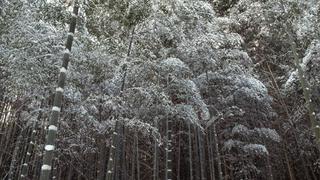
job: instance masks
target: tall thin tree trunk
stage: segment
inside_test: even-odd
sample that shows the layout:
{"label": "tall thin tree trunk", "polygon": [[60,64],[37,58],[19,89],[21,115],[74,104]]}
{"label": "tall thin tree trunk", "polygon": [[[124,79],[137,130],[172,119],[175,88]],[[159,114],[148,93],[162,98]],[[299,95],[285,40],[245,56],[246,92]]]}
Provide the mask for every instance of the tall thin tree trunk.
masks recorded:
{"label": "tall thin tree trunk", "polygon": [[17,169],[16,166],[17,168],[17,162],[19,158],[18,155],[22,140],[23,136],[22,137],[22,132],[21,132],[17,139],[14,150],[12,156],[12,158],[9,171],[8,180],[14,180],[16,176],[14,176],[18,173],[16,173]]}
{"label": "tall thin tree trunk", "polygon": [[69,167],[68,176],[67,175],[67,180],[72,180],[73,174],[73,168],[71,167]]}
{"label": "tall thin tree trunk", "polygon": [[196,165],[194,169],[195,169],[195,180],[200,180],[201,178],[200,165],[199,150],[199,142],[198,144],[199,140],[198,137],[197,128],[195,125],[193,129],[194,133],[194,151],[195,155],[194,159],[195,165]]}
{"label": "tall thin tree trunk", "polygon": [[[9,146],[11,142],[12,139],[16,139],[13,137],[15,136],[16,128],[17,127],[16,122],[20,121],[19,120],[19,116],[16,120],[16,121],[9,122],[10,124],[9,126],[4,133],[1,144],[4,145],[1,148],[2,153],[0,159],[0,164],[4,164],[5,160],[6,162],[6,157],[7,157],[6,153],[9,152]],[[6,117],[6,119],[12,118],[11,117],[11,116]]]}
{"label": "tall thin tree trunk", "polygon": [[190,180],[193,180],[193,158],[192,147],[192,143],[191,128],[191,124],[189,121],[188,126],[188,137],[189,153],[189,166],[190,176]]}
{"label": "tall thin tree trunk", "polygon": [[[224,180],[228,180],[230,176],[228,174],[227,164],[225,158],[223,158],[224,170]],[[251,177],[251,173],[249,176],[250,178],[247,179],[253,179]]]}
{"label": "tall thin tree trunk", "polygon": [[207,136],[208,155],[209,163],[210,170],[211,180],[215,180],[215,174],[214,161],[213,148],[212,133],[212,132],[209,127],[208,129]]}
{"label": "tall thin tree trunk", "polygon": [[136,165],[135,167],[136,163],[136,146],[137,140],[134,132],[133,142],[134,140],[133,145],[133,147],[132,152],[133,152],[131,156],[132,157],[131,162],[132,166],[131,167],[131,180],[135,180],[136,170]]}
{"label": "tall thin tree trunk", "polygon": [[178,123],[178,131],[177,136],[178,140],[177,138],[178,143],[176,144],[178,144],[177,157],[177,171],[176,169],[177,175],[177,180],[180,180],[180,168],[181,158],[180,160],[181,154],[181,144],[180,129],[180,123]]}
{"label": "tall thin tree trunk", "polygon": [[284,152],[285,154],[286,164],[287,166],[290,179],[291,180],[295,180],[294,174],[293,174],[291,165],[286,151]]}
{"label": "tall thin tree trunk", "polygon": [[[158,160],[158,144],[156,136],[154,138],[154,152],[153,167],[153,180],[158,180],[159,176],[158,178],[159,171]],[[158,129],[158,119],[156,119],[155,122],[155,128]]]}
{"label": "tall thin tree trunk", "polygon": [[54,158],[52,164],[53,162],[52,176],[53,177],[50,179],[55,180],[57,179],[58,169],[58,165],[59,165],[58,161],[59,161],[57,157]]}
{"label": "tall thin tree trunk", "polygon": [[135,133],[135,135],[136,143],[134,148],[136,149],[136,158],[137,172],[137,180],[140,180],[140,163],[139,148],[139,137],[137,133]]}
{"label": "tall thin tree trunk", "polygon": [[64,54],[62,68],[60,69],[60,73],[58,83],[58,87],[56,90],[51,116],[47,130],[48,130],[48,133],[46,139],[44,155],[43,160],[43,164],[41,168],[41,171],[40,180],[49,180],[51,171],[52,169],[52,163],[54,156],[55,144],[57,133],[57,126],[60,114],[62,104],[62,100],[64,88],[66,81],[66,71],[67,71],[70,58],[70,54],[73,40],[75,31],[77,18],[79,9],[79,5],[78,0],[75,0],[72,17],[71,20],[70,27],[66,44],[66,51]]}
{"label": "tall thin tree trunk", "polygon": [[110,150],[109,151],[109,156],[107,170],[106,180],[113,180],[114,174],[114,168],[115,164],[114,160],[115,154],[114,156],[116,148],[115,147],[115,142],[117,141],[115,141],[117,137],[118,136],[116,131],[118,123],[116,123],[115,128],[115,130],[112,137]]}
{"label": "tall thin tree trunk", "polygon": [[122,133],[122,144],[123,142],[122,149],[121,165],[122,166],[121,169],[122,174],[121,175],[121,179],[123,180],[127,180],[127,176],[126,161],[126,129],[123,123],[122,128],[123,128]]}
{"label": "tall thin tree trunk", "polygon": [[215,124],[213,124],[213,130],[212,128],[213,134],[215,147],[216,157],[218,169],[218,179],[221,180],[223,179],[222,165],[221,160],[219,149],[218,138],[217,136]]}
{"label": "tall thin tree trunk", "polygon": [[[33,161],[32,172],[33,172],[31,178],[32,179],[39,179],[39,178],[41,163],[40,159],[42,158],[38,150],[35,150],[35,153],[32,160]],[[36,142],[35,145],[36,147]],[[39,137],[41,137],[40,135]]]}
{"label": "tall thin tree trunk", "polygon": [[197,129],[198,140],[199,146],[198,144],[199,150],[199,154],[200,164],[199,164],[200,166],[201,180],[206,180],[205,171],[205,161],[204,157],[205,157],[203,145],[203,140],[201,131],[199,127]]}
{"label": "tall thin tree trunk", "polygon": [[172,127],[171,129],[172,124],[171,117],[167,117],[166,122],[166,134],[167,138],[166,149],[166,161],[165,178],[167,180],[171,180],[172,178],[172,144],[171,146],[172,140],[171,136],[172,132]]}
{"label": "tall thin tree trunk", "polygon": [[116,125],[116,130],[117,134],[116,139],[115,156],[114,163],[114,172],[115,180],[121,180],[121,175],[122,162],[123,140],[123,123],[118,120],[118,122],[117,120],[118,125]]}
{"label": "tall thin tree trunk", "polygon": [[31,134],[29,143],[27,147],[27,150],[25,158],[21,168],[21,174],[19,178],[19,179],[23,180],[27,179],[29,167],[29,162],[31,159],[32,154],[34,154],[33,152],[34,146],[35,148],[35,143],[37,123],[38,122],[41,120],[42,116],[43,101],[41,101],[40,107],[40,111],[38,117],[37,116],[37,121],[34,121],[32,126],[31,129]]}
{"label": "tall thin tree trunk", "polygon": [[105,177],[106,171],[105,173],[106,165],[106,157],[107,159],[106,154],[107,149],[106,147],[104,135],[103,137],[102,135],[98,137],[98,145],[99,149],[98,160],[98,165],[97,180],[104,180],[105,178]]}
{"label": "tall thin tree trunk", "polygon": [[272,165],[271,167],[270,158],[268,155],[267,157],[268,170],[269,174],[269,180],[273,180]]}
{"label": "tall thin tree trunk", "polygon": [[27,151],[25,157],[24,163],[22,165],[21,170],[21,174],[19,178],[20,179],[22,180],[27,179],[29,166],[29,162],[33,153],[32,150],[33,152],[35,138],[36,134],[36,122],[34,122],[32,127],[31,130],[31,135],[29,143],[27,147]]}
{"label": "tall thin tree trunk", "polygon": [[[128,49],[127,52],[127,59],[128,61],[131,53],[131,52],[133,44],[135,29],[135,27],[132,28],[131,37],[129,43]],[[125,88],[126,79],[127,73],[127,67],[128,66],[124,65],[122,71],[123,69],[123,77],[121,87],[121,94]]]}

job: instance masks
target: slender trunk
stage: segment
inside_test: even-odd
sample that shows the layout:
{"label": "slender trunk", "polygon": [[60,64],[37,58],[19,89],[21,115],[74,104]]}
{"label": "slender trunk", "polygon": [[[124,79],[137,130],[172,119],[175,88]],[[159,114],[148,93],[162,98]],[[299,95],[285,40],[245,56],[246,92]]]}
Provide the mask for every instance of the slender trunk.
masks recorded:
{"label": "slender trunk", "polygon": [[208,129],[207,138],[208,154],[209,164],[210,172],[211,180],[215,180],[215,176],[214,161],[213,149],[212,136],[212,132],[209,127]]}
{"label": "slender trunk", "polygon": [[193,180],[193,165],[192,161],[193,163],[192,143],[191,128],[191,123],[188,123],[188,137],[189,153],[189,166],[190,176],[190,180]]}
{"label": "slender trunk", "polygon": [[[317,178],[314,171],[313,172],[312,165],[311,165],[311,167],[309,166],[309,168],[308,168],[311,171],[312,178],[313,180],[317,180]],[[310,164],[309,160],[308,162]],[[313,164],[311,163],[311,164]]]}
{"label": "slender trunk", "polygon": [[62,104],[63,89],[65,85],[66,81],[66,71],[67,71],[70,58],[70,54],[74,35],[75,31],[76,23],[79,9],[79,5],[78,0],[76,0],[74,6],[71,22],[66,45],[66,51],[64,55],[63,60],[62,68],[60,69],[60,73],[58,83],[58,87],[55,94],[53,106],[48,128],[47,127],[48,133],[46,139],[46,143],[44,150],[43,164],[41,168],[41,171],[40,180],[48,180],[50,179],[50,175],[52,168],[52,163],[54,156],[55,143],[57,134],[57,126],[60,113]]}
{"label": "slender trunk", "polygon": [[52,178],[50,179],[55,180],[57,179],[58,170],[58,167],[59,163],[58,162],[58,158],[54,158],[52,163],[53,165],[52,174]]}
{"label": "slender trunk", "polygon": [[[154,152],[153,167],[153,180],[157,180],[159,179],[158,175],[159,177],[159,172],[158,157],[158,145],[157,138],[155,135],[154,140]],[[159,130],[158,127],[158,119],[156,119],[155,122],[155,129]]]}
{"label": "slender trunk", "polygon": [[21,144],[23,136],[22,135],[22,131],[21,134],[18,136],[15,146],[12,156],[12,158],[10,166],[8,180],[12,180],[16,179],[15,176],[17,174],[16,172],[17,162],[19,158],[18,159],[18,155]]}
{"label": "slender trunk", "polygon": [[128,49],[127,53],[127,57],[130,57],[131,52],[134,38],[135,31],[135,27],[132,27],[131,36]]}
{"label": "slender trunk", "polygon": [[222,165],[221,160],[219,149],[218,141],[218,137],[217,136],[215,124],[213,124],[213,134],[215,149],[216,153],[216,157],[218,169],[218,179],[221,180],[223,179]]}
{"label": "slender trunk", "polygon": [[135,180],[136,172],[135,174],[136,170],[136,165],[135,167],[136,163],[136,148],[137,140],[136,133],[135,131],[134,135],[133,139],[134,137],[133,151],[132,158],[131,162],[132,160],[131,173],[132,174],[131,176],[132,178],[130,179]]}
{"label": "slender trunk", "polygon": [[[19,178],[19,179],[23,180],[27,179],[29,167],[29,162],[31,159],[31,155],[33,154],[32,150],[33,151],[35,144],[36,133],[37,123],[38,122],[41,120],[42,116],[42,111],[40,111],[38,117],[37,116],[37,121],[34,121],[32,126],[31,129],[31,134],[29,143],[27,147],[26,157],[23,164],[22,165],[21,170],[21,174]],[[41,110],[43,107],[43,102],[42,100],[40,107]]]}
{"label": "slender trunk", "polygon": [[103,137],[102,135],[98,137],[98,145],[99,149],[98,160],[98,165],[97,180],[103,180],[105,179],[106,159],[106,153],[107,149],[105,144],[105,140],[104,135]]}
{"label": "slender trunk", "polygon": [[[132,28],[131,37],[129,42],[129,46],[127,52],[127,59],[128,61],[131,53],[134,37],[135,29],[135,27]],[[127,67],[125,64],[122,68],[124,69],[122,69],[123,71],[123,76],[121,88],[121,91],[122,93],[125,87],[127,72]]]}
{"label": "slender trunk", "polygon": [[115,180],[121,180],[121,175],[122,161],[123,139],[123,126],[122,122],[118,121],[117,120],[118,125],[116,125],[116,133],[117,131],[116,142],[115,155],[115,159],[114,164],[115,162],[114,171]]}
{"label": "slender trunk", "polygon": [[[16,175],[17,173],[17,178],[15,179],[19,179],[21,176],[21,172],[22,174],[21,169],[23,164],[22,164],[25,158],[28,146],[27,147],[29,140],[28,142],[28,138],[23,138],[22,142],[21,143],[21,150],[19,152],[20,157],[19,157],[17,170]],[[25,131],[28,132],[23,136],[29,137],[29,134],[31,134],[31,131],[29,130]]]}
{"label": "slender trunk", "polygon": [[[16,130],[16,122],[18,122],[18,118],[17,121],[9,122],[10,123],[8,128],[6,130],[3,137],[1,144],[4,144],[1,149],[2,153],[0,159],[0,164],[4,164],[4,163],[6,160],[7,154],[5,154],[11,150],[9,150],[9,146],[10,144],[12,139],[16,139],[14,137]],[[7,119],[12,118],[10,117],[6,117]]]}
{"label": "slender trunk", "polygon": [[24,163],[22,165],[21,170],[21,174],[19,178],[20,179],[22,180],[27,179],[29,166],[29,162],[33,153],[32,151],[34,147],[34,143],[36,132],[35,128],[36,126],[36,122],[34,122],[32,127],[31,130],[31,135],[29,143],[27,147],[27,151],[25,157]]}
{"label": "slender trunk", "polygon": [[136,144],[135,148],[136,150],[136,157],[137,171],[137,180],[140,180],[140,163],[139,148],[139,138],[137,133],[135,134]]}
{"label": "slender trunk", "polygon": [[286,151],[284,152],[285,154],[286,164],[288,169],[290,180],[295,180],[294,174],[293,174],[290,162]]}
{"label": "slender trunk", "polygon": [[[227,162],[226,164],[225,158],[223,158],[224,170],[224,180],[228,180],[229,178],[227,167]],[[251,174],[248,175],[250,176],[246,179],[252,179]]]}
{"label": "slender trunk", "polygon": [[[4,121],[2,119],[2,117],[5,113],[5,109],[6,105],[5,100],[4,102],[1,98],[0,101],[0,121]],[[0,130],[2,130],[2,126],[1,124],[1,129]]]}
{"label": "slender trunk", "polygon": [[115,148],[115,140],[117,136],[117,132],[116,131],[118,123],[116,123],[115,128],[115,130],[112,137],[110,150],[109,151],[109,156],[107,170],[106,180],[113,180],[114,172],[114,168],[115,164],[114,160]]}
{"label": "slender trunk", "polygon": [[[0,117],[1,126],[0,128],[1,132],[3,132],[7,126],[7,117],[6,119],[7,115],[11,112],[9,112],[10,110],[10,106],[9,102],[5,102],[7,101],[5,100],[1,102],[1,106]],[[1,141],[2,143],[2,139],[3,135],[1,135],[0,143]],[[1,156],[1,151],[0,154]]]}
{"label": "slender trunk", "polygon": [[199,150],[198,148],[199,154],[200,166],[201,180],[206,180],[205,171],[205,161],[204,157],[205,157],[203,145],[203,140],[201,131],[199,127],[197,129],[198,142],[199,146],[198,144]]}
{"label": "slender trunk", "polygon": [[267,156],[267,160],[269,175],[269,180],[273,180],[273,176],[272,167],[270,162],[270,158],[271,157]]}
{"label": "slender trunk", "polygon": [[124,124],[122,126],[123,129],[122,134],[122,144],[123,142],[122,149],[121,165],[122,166],[121,170],[122,174],[121,176],[122,180],[127,180],[127,173],[126,169],[127,170],[125,165],[126,163],[126,149],[125,151],[126,143],[126,130]]}
{"label": "slender trunk", "polygon": [[167,180],[171,180],[172,178],[172,145],[171,147],[172,140],[171,138],[172,130],[171,128],[172,122],[170,118],[172,117],[167,117],[166,122],[166,134],[167,138],[166,149],[166,161],[165,178]]}
{"label": "slender trunk", "polygon": [[180,123],[178,123],[178,131],[177,135],[178,141],[177,145],[178,143],[177,158],[177,180],[180,180],[180,164],[181,158],[180,160],[181,152],[181,145],[180,130]]}
{"label": "slender trunk", "polygon": [[[34,162],[33,165],[32,174],[31,179],[39,179],[40,170],[41,164],[40,159],[42,158],[40,154],[39,155],[39,151],[36,150],[32,161]],[[40,135],[39,137],[41,137]]]}
{"label": "slender trunk", "polygon": [[304,156],[303,158],[301,154],[298,156],[300,156],[299,159],[301,159],[302,166],[304,171],[304,174],[307,179],[312,179],[310,175],[307,167],[305,161]]}
{"label": "slender trunk", "polygon": [[200,162],[199,153],[199,149],[198,144],[199,146],[198,139],[197,128],[195,125],[193,129],[194,133],[193,131],[194,135],[194,148],[195,158],[194,158],[195,160],[194,161],[196,166],[195,167],[195,180],[200,180],[201,175],[199,167]]}
{"label": "slender trunk", "polygon": [[[303,157],[302,156],[301,150],[304,148],[301,148],[299,143],[298,140],[296,132],[293,132],[295,145],[296,145],[299,156],[299,157],[297,158],[301,160],[304,172],[305,175],[307,179],[311,179],[311,177],[307,168],[306,167],[305,158]],[[285,143],[285,147],[287,147],[287,143],[285,139],[284,141]]]}
{"label": "slender trunk", "polygon": [[72,180],[73,174],[73,168],[71,166],[69,169],[67,180]]}
{"label": "slender trunk", "polygon": [[61,166],[59,173],[58,180],[61,180],[63,176],[64,170]]}

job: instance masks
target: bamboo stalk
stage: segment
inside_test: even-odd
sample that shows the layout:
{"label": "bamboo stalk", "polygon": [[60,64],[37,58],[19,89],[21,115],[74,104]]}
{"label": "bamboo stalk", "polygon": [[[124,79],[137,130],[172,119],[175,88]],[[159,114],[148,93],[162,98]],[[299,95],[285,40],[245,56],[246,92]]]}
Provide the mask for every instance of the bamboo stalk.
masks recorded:
{"label": "bamboo stalk", "polygon": [[205,169],[205,158],[204,160],[205,154],[203,146],[203,141],[202,134],[199,127],[197,127],[197,132],[198,140],[199,146],[198,144],[199,150],[200,167],[201,179],[202,180],[206,180]]}
{"label": "bamboo stalk", "polygon": [[[111,145],[109,152],[109,156],[107,168],[106,180],[111,180],[113,179],[114,169],[114,159],[115,143],[115,139],[117,135],[116,131],[113,133]],[[116,127],[115,127],[116,130],[118,128]],[[117,122],[116,125],[117,126]]]}
{"label": "bamboo stalk", "polygon": [[216,157],[218,169],[218,178],[219,180],[223,180],[223,177],[222,166],[220,152],[219,153],[218,137],[216,131],[216,127],[214,123],[212,129],[213,132],[214,142],[216,154]]}
{"label": "bamboo stalk", "polygon": [[181,152],[181,144],[180,129],[180,123],[178,123],[178,131],[177,136],[178,140],[176,141],[178,141],[177,145],[178,143],[177,158],[177,180],[180,180],[180,168],[181,158],[180,160]]}
{"label": "bamboo stalk", "polygon": [[165,178],[167,180],[172,180],[172,143],[171,145],[172,141],[171,135],[172,133],[171,125],[172,121],[171,121],[170,117],[167,117],[166,122],[166,133],[167,137],[166,150],[166,161]]}
{"label": "bamboo stalk", "polygon": [[189,166],[190,176],[190,180],[193,180],[193,162],[192,164],[193,160],[192,145],[191,128],[191,124],[189,121],[188,126],[188,137],[189,153]]}
{"label": "bamboo stalk", "polygon": [[15,142],[15,146],[12,156],[12,158],[9,171],[8,180],[13,180],[17,178],[15,178],[16,172],[16,167],[18,159],[18,155],[22,140],[23,136],[22,137],[22,132],[21,132],[17,139],[16,144]]}
{"label": "bamboo stalk", "polygon": [[137,180],[140,180],[140,163],[139,148],[139,137],[137,131],[135,135],[136,141],[136,148],[135,146],[136,150],[136,157],[137,171]]}
{"label": "bamboo stalk", "polygon": [[196,126],[193,127],[194,135],[194,146],[195,158],[194,158],[195,160],[194,161],[196,166],[195,167],[195,178],[196,180],[200,180],[201,178],[200,166],[199,168],[198,164],[200,164],[199,151],[199,141],[198,137],[197,128]]}
{"label": "bamboo stalk", "polygon": [[[35,146],[35,141],[37,130],[36,132],[37,122],[38,121],[40,121],[42,117],[42,111],[40,111],[36,121],[34,121],[32,126],[31,128],[31,132],[30,139],[29,143],[27,147],[26,157],[23,164],[22,163],[21,172],[21,176],[20,174],[19,179],[23,180],[27,179],[29,167],[29,162],[31,159],[31,155],[32,157],[33,152],[32,152]],[[41,110],[43,107],[43,101],[41,101],[40,108]]]}
{"label": "bamboo stalk", "polygon": [[[286,32],[287,32],[291,50],[293,54],[293,58],[296,69],[297,67],[299,80],[302,87],[304,99],[305,99],[308,111],[309,121],[310,119],[311,128],[316,138],[316,142],[318,150],[320,150],[320,126],[316,119],[315,109],[311,98],[311,88],[307,81],[302,68],[300,64],[300,60],[298,56],[297,47],[296,43],[294,41],[293,34],[291,31],[292,27],[291,29],[289,25],[286,21],[285,25],[286,27]],[[283,0],[280,0],[280,4],[283,11],[286,12],[284,5]]]}
{"label": "bamboo stalk", "polygon": [[66,80],[66,73],[70,59],[70,54],[75,32],[76,24],[79,8],[79,4],[78,0],[75,0],[69,31],[67,40],[66,45],[66,50],[63,57],[63,63],[60,72],[58,83],[58,87],[56,89],[53,106],[51,116],[47,130],[47,135],[44,150],[43,164],[41,168],[40,180],[50,180],[50,174],[52,170],[52,163],[54,156],[55,144],[57,133],[57,127],[60,114],[61,110],[63,93]]}
{"label": "bamboo stalk", "polygon": [[[156,136],[154,138],[154,153],[153,168],[153,180],[158,180],[159,176],[158,178],[159,171],[158,158],[158,146]],[[156,119],[155,122],[155,128],[158,129],[158,119]]]}

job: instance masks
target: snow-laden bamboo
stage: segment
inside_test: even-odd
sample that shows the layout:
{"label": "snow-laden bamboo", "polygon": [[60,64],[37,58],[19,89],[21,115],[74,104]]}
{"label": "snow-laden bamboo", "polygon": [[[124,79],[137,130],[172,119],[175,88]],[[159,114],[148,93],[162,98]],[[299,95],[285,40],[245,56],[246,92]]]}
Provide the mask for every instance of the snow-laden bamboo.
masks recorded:
{"label": "snow-laden bamboo", "polygon": [[[320,150],[320,124],[316,119],[316,115],[314,106],[313,102],[311,98],[311,88],[306,78],[306,76],[303,70],[301,65],[301,61],[298,56],[297,47],[293,37],[292,29],[288,22],[285,23],[286,32],[288,36],[288,39],[290,43],[290,47],[291,51],[292,51],[294,64],[296,69],[297,69],[298,73],[299,80],[302,87],[303,93],[304,98],[308,112],[309,119],[310,121],[311,129],[314,134],[316,138],[316,142],[318,147],[318,150]],[[284,4],[283,0],[280,1],[281,8],[283,12],[287,13]]]}
{"label": "snow-laden bamboo", "polygon": [[41,171],[40,180],[46,180],[50,179],[50,174],[52,170],[52,163],[54,156],[54,151],[56,148],[56,142],[55,144],[58,128],[58,123],[62,105],[63,94],[66,81],[66,74],[68,67],[70,59],[70,55],[76,26],[77,18],[79,10],[79,1],[75,0],[68,34],[67,39],[63,60],[62,66],[60,70],[58,83],[58,87],[56,89],[51,115],[48,126],[46,140],[44,148],[44,152],[43,163],[41,167]]}

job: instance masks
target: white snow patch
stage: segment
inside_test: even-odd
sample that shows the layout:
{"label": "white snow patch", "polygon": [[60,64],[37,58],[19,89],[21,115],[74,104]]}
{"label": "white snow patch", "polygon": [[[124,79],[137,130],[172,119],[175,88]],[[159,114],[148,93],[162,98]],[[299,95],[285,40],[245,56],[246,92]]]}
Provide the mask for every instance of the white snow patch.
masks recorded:
{"label": "white snow patch", "polygon": [[44,164],[43,166],[42,164],[41,170],[47,170],[47,171],[51,170],[51,166],[49,165]]}
{"label": "white snow patch", "polygon": [[46,145],[45,148],[46,151],[51,151],[55,149],[55,146],[53,145]]}
{"label": "white snow patch", "polygon": [[57,131],[57,126],[53,125],[50,125],[48,128],[48,129],[53,131]]}
{"label": "white snow patch", "polygon": [[59,87],[57,89],[56,87],[56,92],[61,92],[61,93],[65,90],[63,88]]}
{"label": "white snow patch", "polygon": [[66,73],[67,71],[67,69],[63,67],[60,69],[60,73]]}
{"label": "white snow patch", "polygon": [[60,112],[61,110],[62,109],[56,106],[53,106],[52,111],[55,111]]}

